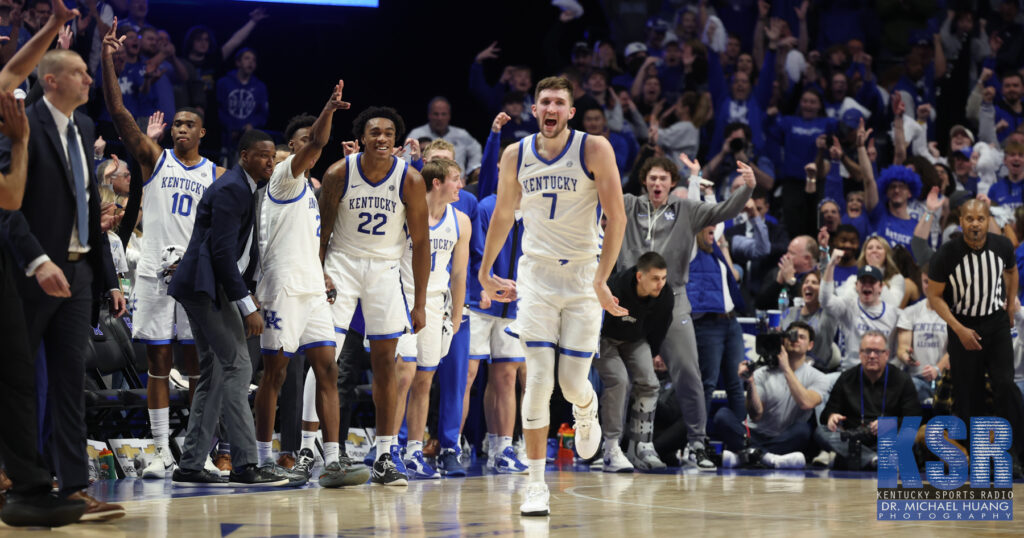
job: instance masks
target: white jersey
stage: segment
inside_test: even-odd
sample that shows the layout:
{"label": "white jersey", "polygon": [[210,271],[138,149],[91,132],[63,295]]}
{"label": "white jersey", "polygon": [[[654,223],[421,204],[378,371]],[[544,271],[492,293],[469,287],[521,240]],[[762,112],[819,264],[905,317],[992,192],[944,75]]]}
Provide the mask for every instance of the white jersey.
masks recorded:
{"label": "white jersey", "polygon": [[261,277],[257,287],[257,296],[264,300],[271,300],[283,291],[293,295],[324,293],[323,273],[319,259],[320,233],[320,215],[318,203],[312,188],[304,176],[293,177],[291,167],[294,154],[277,165],[268,183],[259,216],[259,235],[258,242],[260,257]]}
{"label": "white jersey", "polygon": [[[427,289],[427,295],[441,294],[449,289],[450,281],[450,272],[449,268],[455,246],[461,234],[458,222],[457,210],[449,203],[442,218],[434,225],[430,226],[429,232],[430,242],[430,271]],[[414,293],[414,287],[412,263],[412,242],[410,237],[407,241],[407,247],[401,261],[401,276],[405,292],[410,295]]]}
{"label": "white jersey", "polygon": [[522,241],[523,254],[554,260],[577,260],[596,257],[600,252],[599,200],[595,183],[591,173],[585,168],[584,151],[587,134],[570,129],[566,144],[561,154],[550,161],[543,160],[536,151],[536,134],[522,139],[519,144],[518,180],[522,187],[521,209],[526,232]]}
{"label": "white jersey", "polygon": [[361,165],[362,152],[346,157],[346,186],[340,201],[330,243],[330,250],[358,258],[371,258],[397,260],[401,258],[406,247],[405,216],[405,205],[402,199],[404,180],[409,164],[392,156],[392,169],[380,182],[374,183],[365,178]]}
{"label": "white jersey", "polygon": [[189,243],[199,202],[206,190],[216,178],[216,165],[204,158],[195,166],[187,166],[179,161],[172,150],[168,149],[163,152],[154,169],[152,176],[143,184],[142,211],[142,222],[145,239],[141,258],[137,268],[137,274],[155,278],[160,268],[161,254],[167,246],[186,248]]}

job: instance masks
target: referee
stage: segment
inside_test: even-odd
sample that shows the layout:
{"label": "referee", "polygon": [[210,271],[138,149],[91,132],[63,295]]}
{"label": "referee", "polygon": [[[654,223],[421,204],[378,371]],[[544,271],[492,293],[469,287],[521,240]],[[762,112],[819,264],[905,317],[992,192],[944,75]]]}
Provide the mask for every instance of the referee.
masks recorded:
{"label": "referee", "polygon": [[972,416],[987,416],[985,378],[987,372],[993,393],[995,413],[1008,420],[1015,435],[1013,447],[1014,475],[1019,477],[1020,469],[1022,410],[1021,395],[1013,383],[1014,371],[1010,330],[1013,323],[1015,306],[1012,300],[1018,289],[1018,279],[1013,246],[1005,236],[988,233],[990,218],[988,205],[973,198],[962,206],[960,223],[964,234],[943,244],[930,262],[927,294],[930,306],[947,322],[949,334],[948,351],[953,380],[953,398],[954,412],[967,423]]}

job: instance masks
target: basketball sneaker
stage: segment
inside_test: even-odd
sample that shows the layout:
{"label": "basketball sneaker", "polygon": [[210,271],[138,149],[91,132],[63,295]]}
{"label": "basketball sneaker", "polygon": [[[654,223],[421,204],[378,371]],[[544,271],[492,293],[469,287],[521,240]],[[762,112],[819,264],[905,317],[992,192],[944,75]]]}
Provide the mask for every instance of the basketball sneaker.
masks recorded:
{"label": "basketball sneaker", "polygon": [[315,461],[314,453],[308,448],[303,448],[298,452],[291,470],[297,473],[302,473],[308,478],[312,478],[312,471]]}
{"label": "basketball sneaker", "polygon": [[163,479],[172,474],[177,467],[173,458],[169,450],[163,450],[157,447],[156,455],[152,462],[145,467],[140,478],[147,479]]}
{"label": "basketball sneaker", "polygon": [[460,460],[459,454],[455,449],[449,448],[443,448],[440,455],[437,460],[438,468],[442,476],[447,477],[466,477],[466,471]]}
{"label": "basketball sneaker", "polygon": [[617,440],[605,443],[603,462],[603,471],[611,473],[633,473],[634,467],[630,460],[626,458],[621,449]]}
{"label": "basketball sneaker", "polygon": [[540,482],[535,483],[529,483],[525,494],[525,498],[520,508],[522,516],[549,516],[549,491],[546,483]]}
{"label": "basketball sneaker", "polygon": [[441,476],[439,472],[429,465],[426,461],[422,451],[415,451],[408,458],[404,460],[404,464],[407,470],[407,474],[412,478],[419,479],[439,479]]}
{"label": "basketball sneaker", "polygon": [[392,458],[392,452],[382,454],[373,465],[370,480],[374,483],[391,486],[403,486],[408,485],[408,476],[397,469],[395,463]]}
{"label": "basketball sneaker", "polygon": [[765,452],[762,458],[762,462],[776,469],[803,469],[806,465],[806,460],[803,452],[793,452],[786,454],[780,455],[768,452]]}
{"label": "basketball sneaker", "polygon": [[494,471],[500,474],[524,474],[528,473],[528,467],[518,459],[517,455],[513,446],[510,445],[505,447],[503,451],[495,456],[495,460]]}
{"label": "basketball sneaker", "polygon": [[180,487],[228,487],[228,480],[217,472],[211,472],[205,469],[197,471],[186,470],[179,467],[172,474],[172,485]]}
{"label": "basketball sneaker", "polygon": [[334,488],[353,485],[359,485],[364,483],[370,479],[371,474],[369,468],[361,464],[349,465],[344,465],[340,462],[333,462],[325,467],[319,478],[319,486],[327,488]]}
{"label": "basketball sneaker", "polygon": [[634,443],[631,441],[626,456],[636,469],[642,471],[666,469],[667,465],[661,461],[652,443],[648,442]]}
{"label": "basketball sneaker", "polygon": [[231,470],[228,482],[229,486],[236,487],[269,487],[286,486],[291,485],[291,477],[279,472],[280,468],[273,464],[258,466],[254,464],[249,464]]}
{"label": "basketball sneaker", "polygon": [[573,405],[575,440],[575,449],[581,459],[588,460],[596,456],[602,437],[602,431],[598,419],[598,402],[595,394],[590,405],[585,410]]}
{"label": "basketball sneaker", "polygon": [[714,472],[718,469],[715,464],[708,455],[707,449],[702,441],[691,441],[683,451],[682,458],[682,463],[694,466],[700,471],[705,472]]}

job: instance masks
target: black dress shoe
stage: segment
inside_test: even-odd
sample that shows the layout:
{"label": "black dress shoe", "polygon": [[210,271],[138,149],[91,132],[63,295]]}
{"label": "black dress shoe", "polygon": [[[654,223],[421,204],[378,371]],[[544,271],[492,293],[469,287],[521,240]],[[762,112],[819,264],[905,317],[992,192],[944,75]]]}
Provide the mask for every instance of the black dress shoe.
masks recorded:
{"label": "black dress shoe", "polygon": [[24,526],[57,527],[77,522],[81,518],[87,507],[86,503],[78,500],[70,500],[48,493],[47,494],[27,495],[9,494],[5,505],[0,513],[0,520],[11,526]]}
{"label": "black dress shoe", "polygon": [[234,468],[231,472],[229,478],[229,485],[233,487],[268,487],[283,486],[289,484],[289,478],[286,476],[277,472],[274,465],[266,465],[258,468],[255,464],[251,464]]}

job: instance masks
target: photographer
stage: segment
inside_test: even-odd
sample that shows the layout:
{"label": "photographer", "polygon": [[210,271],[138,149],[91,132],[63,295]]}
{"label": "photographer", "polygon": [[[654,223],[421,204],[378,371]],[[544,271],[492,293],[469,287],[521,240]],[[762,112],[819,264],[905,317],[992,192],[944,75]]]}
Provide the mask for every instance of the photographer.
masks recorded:
{"label": "photographer", "polygon": [[[804,466],[803,452],[811,440],[812,429],[809,419],[813,410],[822,400],[822,394],[828,389],[826,376],[814,367],[807,359],[815,340],[815,330],[805,322],[795,321],[788,326],[785,335],[777,335],[781,340],[781,348],[775,357],[767,357],[754,363],[744,362],[739,365],[738,373],[746,385],[746,410],[748,414],[749,446],[765,451],[760,461],[772,466]],[[744,425],[729,407],[722,407],[715,415],[713,421],[714,431],[723,441],[727,452],[723,452],[723,461],[728,461],[730,451],[734,453],[744,449]],[[766,368],[757,368],[764,363],[770,363]]]}
{"label": "photographer", "polygon": [[766,190],[771,190],[774,184],[774,166],[768,157],[760,155],[754,155],[754,150],[751,127],[745,123],[735,122],[728,124],[725,128],[725,139],[721,149],[705,166],[702,171],[703,175],[716,185],[716,196],[720,199],[725,200],[728,187],[737,175],[737,162],[748,164],[754,172],[756,184]]}
{"label": "photographer", "polygon": [[921,412],[914,384],[910,376],[897,367],[889,365],[888,337],[878,330],[867,330],[859,341],[860,366],[847,369],[838,378],[821,415],[821,424],[827,426],[827,430],[822,428],[816,430],[815,437],[822,448],[839,454],[848,460],[852,457],[850,447],[858,442],[861,446],[859,461],[849,461],[848,466],[855,469],[862,469],[878,465],[875,450],[877,444],[878,418],[882,416],[919,416]]}

